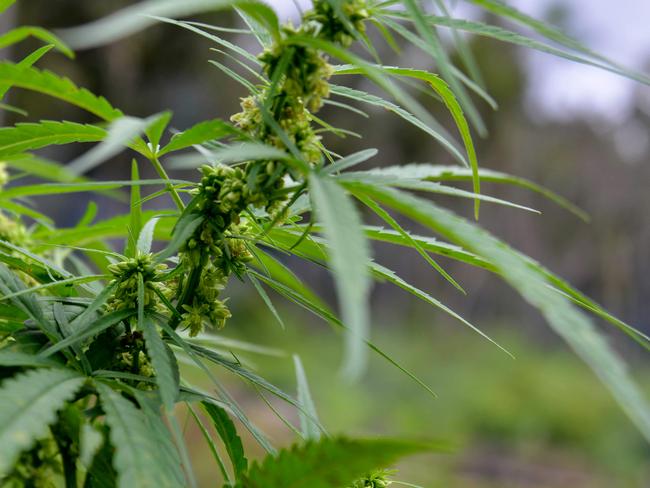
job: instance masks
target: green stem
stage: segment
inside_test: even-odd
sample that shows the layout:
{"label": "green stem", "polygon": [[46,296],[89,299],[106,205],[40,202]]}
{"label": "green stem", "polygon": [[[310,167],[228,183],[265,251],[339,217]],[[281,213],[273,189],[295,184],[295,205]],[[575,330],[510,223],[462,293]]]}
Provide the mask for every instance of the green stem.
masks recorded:
{"label": "green stem", "polygon": [[[172,199],[180,211],[184,211],[185,206],[183,202],[178,193],[172,184],[169,182],[166,185],[167,190],[170,192]],[[165,180],[170,181],[170,179],[162,165],[156,156],[153,156],[150,160],[155,169],[160,177]]]}

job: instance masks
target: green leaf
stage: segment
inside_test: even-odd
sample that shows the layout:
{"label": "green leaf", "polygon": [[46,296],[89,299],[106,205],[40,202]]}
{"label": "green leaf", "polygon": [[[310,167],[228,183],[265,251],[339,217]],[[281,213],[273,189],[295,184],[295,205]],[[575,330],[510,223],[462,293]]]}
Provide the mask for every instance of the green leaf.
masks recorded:
{"label": "green leaf", "polygon": [[113,448],[108,439],[108,429],[104,429],[105,433],[101,436],[105,439],[100,449],[94,457],[84,483],[84,488],[116,488],[117,474],[112,465]]}
{"label": "green leaf", "polygon": [[365,103],[385,109],[397,115],[409,123],[417,127],[428,134],[441,144],[445,150],[449,152],[457,161],[464,165],[468,165],[466,159],[449,136],[446,130],[439,124],[426,123],[408,111],[397,105],[380,97],[358,90],[347,87],[335,85],[331,85],[330,90],[332,94],[342,96],[356,101]]}
{"label": "green leaf", "polygon": [[[586,58],[575,56],[534,40],[497,27],[474,22],[455,19],[449,19],[457,28],[474,32],[479,35],[487,35],[507,42],[511,42],[566,58],[577,62],[594,66],[637,81],[644,84],[650,84],[650,78],[644,74],[622,67],[613,61],[591,50],[576,40],[568,36],[552,26],[527,15],[505,3],[499,0],[468,0],[501,17],[508,18],[523,25],[531,28],[543,36],[574,51],[584,54]],[[588,58],[594,58],[600,62],[595,63]]]}
{"label": "green leaf", "polygon": [[[3,190],[0,194],[0,199],[7,199],[27,196],[52,195],[68,193],[87,192],[117,189],[127,186],[140,185],[163,185],[167,183],[167,180],[126,180],[122,181],[105,181],[97,182],[93,181],[76,183],[65,183],[61,184],[55,183],[45,183],[34,185],[19,186],[13,187]],[[178,179],[172,181],[179,183]],[[184,184],[186,182],[179,182]]]}
{"label": "green leaf", "polygon": [[210,433],[201,418],[196,412],[190,403],[186,401],[186,406],[189,412],[192,416],[207,444],[214,459],[218,466],[223,479],[232,484],[233,481],[226,469],[225,464]]}
{"label": "green leaf", "polygon": [[434,27],[430,26],[426,21],[425,15],[416,0],[403,0],[405,5],[406,10],[412,19],[415,26],[423,41],[425,41],[427,48],[426,50],[436,62],[437,67],[441,73],[444,80],[448,83],[476,128],[480,135],[487,135],[487,130],[479,112],[476,108],[473,102],[456,76],[451,63],[445,50]]}
{"label": "green leaf", "polygon": [[344,190],[328,177],[322,178],[312,174],[309,180],[312,200],[318,219],[322,222],[326,239],[330,249],[330,261],[342,313],[343,321],[349,328],[346,340],[345,370],[350,377],[358,377],[366,363],[366,352],[363,341],[369,337],[369,297],[371,282],[368,271],[370,260],[370,251],[361,227],[362,223],[354,205]]}
{"label": "green leaf", "polygon": [[7,474],[22,451],[29,449],[37,438],[47,435],[47,427],[56,421],[56,413],[64,404],[67,400],[71,399],[84,382],[84,378],[69,370],[47,369],[41,369],[20,374],[3,382],[0,391],[0,477]]}
{"label": "green leaf", "polygon": [[10,167],[46,180],[60,182],[87,181],[87,179],[82,177],[78,177],[70,172],[63,166],[57,162],[52,161],[27,153],[23,153],[3,157],[3,162]]}
{"label": "green leaf", "polygon": [[183,246],[196,230],[203,222],[204,220],[203,216],[193,213],[188,212],[181,216],[177,222],[170,241],[167,246],[157,255],[156,260],[157,262],[161,262],[175,254]]}
{"label": "green leaf", "polygon": [[403,235],[405,239],[409,240],[411,245],[423,258],[428,263],[450,283],[461,292],[466,294],[465,290],[434,260],[422,248],[416,241],[412,239],[409,233],[401,227],[397,221],[387,212],[384,209],[371,199],[359,194],[355,194],[355,197],[374,212],[389,225],[398,232]]}
{"label": "green leaf", "polygon": [[135,314],[133,309],[125,309],[109,313],[91,321],[86,325],[85,321],[82,321],[80,316],[71,323],[73,334],[54,344],[44,351],[40,353],[40,357],[48,357],[55,353],[73,345],[85,339],[101,333],[108,328]]}
{"label": "green leaf", "polygon": [[212,119],[214,120],[204,121],[199,123],[184,131],[174,135],[171,139],[169,143],[158,152],[158,156],[183,149],[193,146],[220,139],[230,135],[238,135],[240,131],[231,125],[219,119]]}
{"label": "green leaf", "polygon": [[423,452],[444,450],[441,444],[392,440],[350,440],[343,438],[324,438],[317,442],[309,442],[301,446],[295,446],[290,450],[283,450],[276,456],[269,456],[261,463],[254,464],[238,488],[339,488],[350,485],[369,471],[390,466],[401,457]]}
{"label": "green leaf", "polygon": [[357,152],[340,159],[325,168],[325,171],[330,174],[342,171],[358,164],[362,163],[378,154],[378,149],[368,149]]}
{"label": "green leaf", "polygon": [[[140,185],[134,184],[131,188],[130,211],[129,215],[130,219],[125,249],[125,256],[130,257],[135,257],[137,253],[137,241],[142,229],[142,207]],[[131,178],[134,182],[139,180],[139,170],[137,162],[134,158],[131,165]]]}
{"label": "green leaf", "polygon": [[6,127],[0,128],[0,157],[4,157],[19,154],[27,150],[31,150],[53,145],[67,144],[77,142],[95,142],[103,140],[107,133],[104,129],[93,125],[70,122],[42,121],[38,123],[20,123],[12,127]]}
{"label": "green leaf", "polygon": [[5,349],[0,350],[0,366],[11,367],[17,366],[26,367],[53,367],[57,366],[56,362],[51,360],[23,352]]}
{"label": "green leaf", "polygon": [[79,462],[87,469],[91,469],[94,460],[103,443],[103,437],[101,433],[97,428],[92,426],[85,422],[81,427],[79,447]]}
{"label": "green leaf", "polygon": [[137,242],[137,249],[140,254],[147,254],[151,252],[152,243],[156,225],[160,219],[160,217],[154,217],[148,221],[143,227],[139,235]]}
{"label": "green leaf", "polygon": [[[305,439],[318,440],[321,436],[321,430],[320,430],[316,408],[312,399],[305,371],[299,356],[294,354],[293,356],[297,385],[297,399],[303,407],[304,411],[300,410],[299,413],[300,425],[302,434]],[[317,420],[315,423],[313,419]]]}
{"label": "green leaf", "polygon": [[213,425],[224,444],[232,465],[236,480],[241,480],[248,467],[248,461],[246,457],[242,442],[237,432],[234,424],[224,409],[213,403],[201,402],[201,406],[209,416]]}
{"label": "green leaf", "polygon": [[273,9],[261,1],[253,0],[184,0],[180,3],[176,0],[146,0],[125,8],[96,21],[77,27],[58,32],[65,41],[75,49],[85,49],[111,43],[117,40],[140,31],[150,26],[155,25],[156,21],[152,16],[169,17],[183,17],[209,11],[235,7],[239,7],[249,15],[262,24],[276,40],[280,38],[280,30],[278,18]]}
{"label": "green leaf", "polygon": [[248,276],[251,282],[258,293],[269,310],[276,319],[280,325],[283,330],[286,330],[286,326],[280,315],[274,305],[272,301],[262,286],[259,282],[253,275],[249,274]]}
{"label": "green leaf", "polygon": [[[286,152],[274,146],[255,142],[246,142],[242,143],[238,143],[215,150],[210,151],[210,159],[223,164],[227,164],[255,160],[271,160],[294,161],[294,159]],[[195,161],[182,162],[177,160],[173,165],[176,168],[197,167]],[[205,158],[201,157],[202,164],[205,164]]]}
{"label": "green leaf", "polygon": [[76,86],[72,81],[45,70],[40,70],[33,67],[22,67],[5,61],[0,63],[0,83],[5,83],[11,86],[15,86],[45,94],[77,106],[107,121],[111,121],[122,116],[122,112],[112,107],[105,98],[96,96],[87,90]]}
{"label": "green leaf", "polygon": [[[338,328],[345,328],[345,325],[329,310],[327,306],[321,305],[317,300],[313,300],[302,294],[299,290],[294,288],[290,285],[286,285],[269,277],[259,274],[255,274],[258,278],[266,283],[280,294],[332,325]],[[431,390],[432,389],[411,372],[401,365],[390,356],[379,348],[370,342],[366,341],[367,346],[415,382],[425,390],[433,397],[436,398],[436,394]],[[310,293],[308,296],[314,294]]]}
{"label": "green leaf", "polygon": [[62,40],[50,32],[42,28],[34,26],[22,26],[11,30],[8,32],[0,36],[0,49],[1,49],[19,42],[30,36],[34,37],[48,44],[52,45],[58,50],[70,58],[74,58],[74,53]]}
{"label": "green leaf", "polygon": [[152,364],[156,373],[156,381],[158,385],[163,404],[167,410],[171,412],[178,396],[179,389],[178,366],[176,362],[175,357],[164,342],[159,334],[153,321],[145,314],[144,318],[140,324],[143,333],[148,354],[151,359]]}
{"label": "green leaf", "polygon": [[335,178],[340,184],[352,192],[356,187],[368,184],[379,186],[390,186],[407,189],[414,191],[421,191],[435,193],[463,198],[469,198],[475,201],[483,201],[506,206],[539,214],[539,211],[531,208],[508,201],[482,194],[477,194],[472,192],[430,181],[422,181],[408,177],[408,172],[405,179],[399,170],[399,166],[391,167],[392,170],[390,174],[382,174],[379,167],[379,171],[371,170],[363,172],[347,172],[337,176]]}
{"label": "green leaf", "polygon": [[127,147],[131,148],[142,154],[146,155],[150,152],[140,137],[152,123],[156,121],[156,116],[149,117],[145,119],[127,116],[122,117],[112,120],[108,128],[106,136],[101,143],[95,146],[68,164],[68,170],[77,175],[87,173],[107,160],[115,156]]}
{"label": "green leaf", "polygon": [[117,487],[122,488],[145,487],[157,488],[162,487],[167,488],[183,486],[175,476],[173,468],[166,463],[158,454],[160,448],[159,433],[155,430],[150,429],[147,416],[132,403],[106,385],[99,383],[97,389],[100,395],[101,404],[106,414],[106,422],[110,429],[110,438],[115,451],[113,458],[113,464],[118,474],[118,480]]}
{"label": "green leaf", "polygon": [[[393,67],[382,66],[381,69],[386,72],[397,76],[414,78],[424,81],[429,84],[432,88],[442,99],[451,114],[460,133],[466,150],[473,177],[472,180],[475,194],[480,194],[480,180],[478,170],[478,162],[476,152],[471,135],[469,126],[465,118],[462,107],[458,102],[454,93],[443,79],[436,75],[422,70],[408,69]],[[356,68],[340,69],[338,72],[342,74],[361,72]],[[478,219],[479,203],[478,198],[475,202],[475,215]]]}
{"label": "green leaf", "polygon": [[14,4],[16,0],[0,0],[0,13],[2,13],[6,10],[12,5]]}
{"label": "green leaf", "polygon": [[[405,39],[426,53],[429,53],[429,46],[424,40],[399,22],[395,22],[384,15],[381,18],[383,23],[399,34]],[[480,97],[494,110],[498,110],[498,104],[481,86],[470,79],[460,70],[453,65],[449,65],[450,72],[468,88]],[[391,11],[390,16],[397,16],[396,12]]]}
{"label": "green leaf", "polygon": [[168,125],[172,116],[172,111],[165,111],[155,116],[153,122],[144,130],[152,147],[151,149],[155,154],[156,152],[165,129]]}
{"label": "green leaf", "polygon": [[[371,171],[375,174],[381,174],[389,177],[393,176],[408,177],[433,181],[470,181],[473,177],[470,169],[453,166],[448,166],[425,164],[409,164],[401,166],[376,168]],[[514,185],[538,193],[574,214],[584,221],[590,221],[587,213],[565,198],[546,188],[527,179],[501,172],[487,169],[479,169],[479,176],[482,181]]]}
{"label": "green leaf", "polygon": [[609,390],[646,439],[650,442],[650,406],[627,372],[624,363],[603,338],[586,315],[575,308],[567,298],[553,290],[543,268],[532,265],[531,260],[524,257],[482,229],[426,200],[393,189],[375,188],[373,197],[409,217],[429,227],[490,261],[495,267],[498,273],[532,305],[539,309],[555,332],[562,337],[591,368]]}

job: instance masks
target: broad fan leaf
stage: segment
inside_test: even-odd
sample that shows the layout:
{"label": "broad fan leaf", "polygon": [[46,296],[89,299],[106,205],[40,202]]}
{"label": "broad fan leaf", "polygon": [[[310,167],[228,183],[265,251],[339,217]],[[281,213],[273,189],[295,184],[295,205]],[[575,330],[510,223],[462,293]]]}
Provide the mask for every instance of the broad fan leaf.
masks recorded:
{"label": "broad fan leaf", "polygon": [[238,488],[339,488],[350,485],[369,471],[389,466],[400,458],[422,452],[447,450],[443,444],[431,444],[394,440],[350,440],[343,438],[324,438],[317,442],[309,442],[301,446],[295,446],[290,450],[281,451],[277,456],[269,456],[260,464],[254,464],[242,483],[235,486]]}
{"label": "broad fan leaf", "polygon": [[144,412],[138,409],[134,404],[106,385],[98,384],[97,388],[100,395],[101,404],[106,414],[106,422],[110,429],[110,439],[115,451],[113,457],[113,464],[118,474],[118,488],[124,488],[143,487],[160,488],[184,487],[175,476],[171,466],[167,465],[157,454],[160,446],[157,432],[148,427],[149,423]]}
{"label": "broad fan leaf", "polygon": [[7,474],[22,451],[30,448],[36,440],[48,433],[47,428],[56,421],[56,414],[66,401],[70,399],[86,380],[73,371],[54,369],[41,369],[20,374],[3,382],[0,391],[0,478]]}
{"label": "broad fan leaf", "polygon": [[369,297],[371,282],[368,271],[370,260],[370,251],[361,227],[361,220],[355,207],[350,198],[342,188],[330,178],[311,175],[310,180],[311,196],[316,213],[323,226],[324,234],[330,248],[330,262],[336,285],[343,321],[349,328],[346,338],[346,356],[345,371],[352,377],[359,375],[364,368],[366,352],[363,341],[368,338],[369,328]]}

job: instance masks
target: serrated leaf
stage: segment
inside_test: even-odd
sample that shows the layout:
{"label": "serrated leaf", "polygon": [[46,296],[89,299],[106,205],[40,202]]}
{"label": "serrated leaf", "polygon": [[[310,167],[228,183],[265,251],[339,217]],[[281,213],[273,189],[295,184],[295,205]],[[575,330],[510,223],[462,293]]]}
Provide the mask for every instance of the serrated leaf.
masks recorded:
{"label": "serrated leaf", "polygon": [[52,33],[40,27],[32,26],[21,26],[7,32],[0,36],[0,49],[17,43],[31,36],[36,38],[48,44],[52,45],[58,50],[70,58],[74,58],[74,54],[64,42]]}
{"label": "serrated leaf", "polygon": [[[158,440],[158,453],[163,463],[165,463],[177,482],[184,483],[183,466],[180,465],[179,460],[184,461],[179,455],[179,451],[187,447],[178,444],[183,441],[179,438],[173,438],[173,431],[171,436],[168,424],[173,424],[177,420],[171,415],[161,415],[159,399],[141,391],[135,391],[134,394],[147,420],[149,430],[152,431]],[[188,470],[192,469],[189,463],[185,465]],[[192,488],[197,488],[192,484]]]}
{"label": "serrated leaf", "polygon": [[156,373],[156,379],[163,404],[169,412],[172,410],[179,392],[178,367],[173,354],[168,351],[168,347],[164,342],[159,334],[153,321],[145,314],[143,320],[138,324],[142,329],[148,354],[151,360],[154,369]]}
{"label": "serrated leaf", "polygon": [[174,475],[170,467],[157,454],[160,447],[157,432],[149,429],[149,423],[145,414],[132,403],[106,385],[100,383],[96,386],[100,396],[101,404],[106,414],[106,422],[110,429],[110,439],[115,451],[113,457],[113,465],[117,473],[117,487],[122,488],[163,488],[182,487]]}
{"label": "serrated leaf", "polygon": [[6,127],[0,128],[0,157],[15,155],[27,151],[53,145],[67,144],[77,142],[95,142],[103,140],[107,133],[104,129],[93,125],[70,122],[45,121],[38,123],[20,123],[12,127]]}
{"label": "serrated leaf", "polygon": [[370,261],[370,250],[361,229],[362,222],[350,198],[342,188],[330,178],[323,178],[313,175],[309,179],[312,200],[318,219],[322,222],[326,239],[330,248],[330,262],[336,285],[339,302],[341,306],[343,321],[349,328],[346,341],[345,371],[351,377],[359,376],[365,366],[366,352],[363,340],[368,339],[369,327],[369,297],[371,282],[368,272]]}
{"label": "serrated leaf", "polygon": [[612,350],[588,317],[575,308],[566,297],[555,292],[550,286],[545,270],[484,230],[426,200],[393,189],[375,188],[372,193],[374,198],[444,235],[490,261],[495,267],[498,273],[521,294],[523,298],[540,311],[554,331],[563,338],[588,365],[610,391],[619,404],[637,426],[646,439],[650,442],[650,406],[626,370],[624,361]]}
{"label": "serrated leaf", "polygon": [[201,406],[211,419],[212,423],[223,443],[230,458],[236,480],[241,480],[248,467],[248,461],[246,457],[242,442],[237,432],[234,424],[224,409],[212,403],[205,402],[201,402]]}
{"label": "serrated leaf", "polygon": [[168,144],[161,149],[157,155],[161,156],[165,154],[183,149],[210,141],[217,140],[230,135],[238,134],[239,132],[236,128],[220,119],[215,119],[201,122],[173,136]]}
{"label": "serrated leaf", "polygon": [[254,464],[242,483],[236,486],[240,488],[340,488],[351,484],[370,471],[389,466],[400,458],[418,453],[445,449],[441,444],[411,442],[396,440],[350,440],[343,438],[324,438],[317,442],[310,442],[301,446],[295,446],[290,450],[283,450],[276,456],[269,456],[261,463]]}
{"label": "serrated leaf", "polygon": [[49,71],[39,69],[32,67],[22,67],[5,61],[0,63],[0,82],[10,85],[42,93],[75,105],[107,121],[111,121],[122,116],[122,112],[112,107],[105,98],[96,96],[84,88],[80,88],[67,78],[61,77]]}
{"label": "serrated leaf", "polygon": [[0,391],[0,477],[7,474],[22,451],[30,448],[33,442],[47,433],[47,427],[56,421],[56,414],[66,401],[70,399],[86,380],[71,370],[43,369],[23,373],[3,382]]}
{"label": "serrated leaf", "polygon": [[139,253],[143,254],[147,254],[151,252],[152,243],[155,229],[160,217],[155,217],[145,222],[147,223],[143,226],[137,241],[137,248]]}
{"label": "serrated leaf", "polygon": [[152,147],[152,150],[155,154],[156,149],[159,145],[163,134],[171,119],[172,115],[172,111],[165,111],[154,117],[154,119],[146,129],[145,132],[150,143]]}

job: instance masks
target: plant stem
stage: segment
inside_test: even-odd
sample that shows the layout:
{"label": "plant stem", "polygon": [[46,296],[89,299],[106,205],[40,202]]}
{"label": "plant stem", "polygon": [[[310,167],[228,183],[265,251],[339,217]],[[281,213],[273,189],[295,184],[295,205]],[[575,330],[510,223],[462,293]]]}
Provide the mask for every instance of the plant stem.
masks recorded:
{"label": "plant stem", "polygon": [[[180,211],[184,211],[185,206],[177,191],[170,182],[166,182],[166,189],[170,192],[172,199]],[[155,169],[160,177],[165,180],[169,181],[170,179],[162,165],[156,156],[153,156],[150,160]]]}

